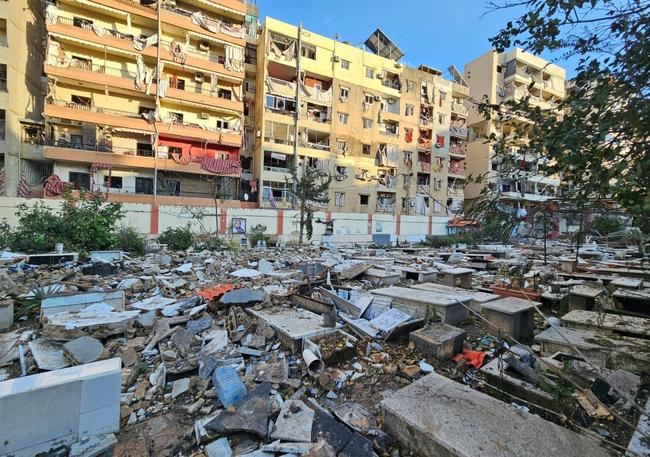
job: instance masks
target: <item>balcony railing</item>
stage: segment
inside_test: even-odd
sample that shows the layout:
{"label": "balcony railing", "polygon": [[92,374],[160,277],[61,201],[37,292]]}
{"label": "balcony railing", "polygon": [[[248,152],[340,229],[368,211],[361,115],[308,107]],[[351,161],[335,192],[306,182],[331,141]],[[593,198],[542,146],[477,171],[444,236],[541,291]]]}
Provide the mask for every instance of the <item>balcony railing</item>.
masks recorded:
{"label": "balcony railing", "polygon": [[153,151],[141,149],[117,147],[101,142],[89,144],[71,141],[70,139],[60,137],[56,139],[47,139],[37,143],[42,145],[80,150],[92,152],[110,153],[135,156],[153,157]]}
{"label": "balcony railing", "polygon": [[468,115],[468,108],[461,103],[456,102],[452,102],[451,105],[451,110],[456,113],[464,115]]}
{"label": "balcony railing", "polygon": [[94,106],[90,106],[77,103],[60,100],[57,99],[50,102],[50,104],[57,106],[76,109],[76,110],[100,113],[113,115],[131,118],[142,118],[142,114],[127,111],[110,108],[106,108]]}
{"label": "balcony railing", "polygon": [[[99,36],[104,35],[109,35],[132,43],[134,39],[134,35],[127,34],[114,29],[104,28],[84,23],[75,24],[73,19],[62,17],[57,17],[57,23],[62,24],[69,25],[93,32]],[[196,58],[222,64],[225,62],[225,57],[216,53],[209,51],[203,51],[191,47],[187,49],[187,54]],[[161,45],[168,50],[173,42],[169,40],[160,40]]]}
{"label": "balcony railing", "polygon": [[418,141],[418,148],[423,149],[430,150],[432,147],[432,139],[424,139],[420,138]]}
{"label": "balcony railing", "polygon": [[459,175],[465,175],[465,171],[464,168],[460,167],[449,167],[449,172],[450,174]]}
{"label": "balcony railing", "polygon": [[431,163],[425,162],[418,162],[418,170],[425,173],[430,173],[431,171]]}
{"label": "balcony railing", "polygon": [[450,150],[450,154],[466,156],[466,146],[458,143],[452,143],[451,142],[449,152]]}
{"label": "balcony railing", "polygon": [[400,85],[399,80],[393,79],[386,78],[382,79],[382,85],[386,87],[392,88],[398,90],[400,90]]}
{"label": "balcony railing", "polygon": [[464,193],[463,189],[448,187],[447,192],[447,197],[452,198],[464,198]]}
{"label": "balcony railing", "polygon": [[468,136],[468,130],[466,126],[460,127],[456,127],[458,126],[451,125],[450,128],[450,135],[459,138],[466,139]]}

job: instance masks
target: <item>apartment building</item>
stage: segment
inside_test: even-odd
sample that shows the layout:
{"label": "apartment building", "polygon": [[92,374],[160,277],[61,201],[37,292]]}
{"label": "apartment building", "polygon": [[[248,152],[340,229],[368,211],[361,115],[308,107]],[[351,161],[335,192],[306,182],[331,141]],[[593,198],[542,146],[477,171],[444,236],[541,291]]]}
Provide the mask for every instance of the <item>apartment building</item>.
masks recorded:
{"label": "apartment building", "polygon": [[43,157],[52,162],[53,181],[46,183],[46,192],[57,194],[57,181],[72,183],[75,188],[105,191],[111,199],[127,201],[149,201],[152,194],[173,202],[173,197],[183,197],[182,204],[192,204],[192,198],[211,198],[216,192],[220,199],[231,199],[235,207],[249,188],[241,179],[240,151],[243,143],[244,113],[245,48],[248,40],[247,4],[237,0],[157,0],[145,1],[119,0],[50,0],[46,5],[47,40],[44,70],[47,80]]}
{"label": "apartment building", "polygon": [[[464,147],[462,138],[452,139],[452,127],[456,115],[467,115],[451,109],[455,102],[469,95],[467,89],[442,77],[439,71],[423,66],[417,69],[405,67],[397,60],[304,30],[299,33],[298,27],[267,17],[260,37],[257,55],[257,101],[255,109],[256,140],[253,166],[260,183],[260,206],[267,208],[290,207],[289,194],[294,142],[297,142],[298,160],[297,168],[311,167],[333,176],[329,205],[323,205],[323,211],[447,216],[448,197],[458,210],[462,208],[462,191],[454,190],[464,175]],[[297,106],[299,114],[297,132],[293,123]],[[298,52],[300,56],[300,75],[296,74]],[[374,36],[387,40],[379,29]]]}
{"label": "apartment building", "polygon": [[39,132],[42,126],[42,115],[43,105],[41,93],[41,78],[43,63],[42,38],[44,33],[41,1],[34,0],[1,0],[0,5],[0,195],[15,196],[20,176],[25,172],[29,181],[38,183],[41,175],[48,173],[48,165],[42,162],[41,148],[36,145],[39,140]]}
{"label": "apartment building", "polygon": [[[478,112],[474,105],[468,103],[470,136],[467,151],[467,174],[487,176],[487,183],[493,190],[498,191],[501,198],[519,207],[525,207],[528,202],[543,201],[557,195],[560,188],[560,178],[553,176],[546,176],[539,172],[539,158],[526,154],[527,130],[532,127],[531,121],[515,113],[505,112],[488,121]],[[487,96],[487,101],[492,104],[529,97],[529,103],[553,114],[556,104],[565,97],[565,70],[539,57],[518,49],[500,53],[491,51],[466,64],[464,68],[464,77],[470,88],[470,97],[474,100],[484,100]],[[494,153],[492,145],[486,142],[485,137],[493,133],[505,142],[505,146],[520,165],[520,171],[506,173]],[[480,196],[484,184],[470,183],[465,190],[465,198],[470,201]]]}

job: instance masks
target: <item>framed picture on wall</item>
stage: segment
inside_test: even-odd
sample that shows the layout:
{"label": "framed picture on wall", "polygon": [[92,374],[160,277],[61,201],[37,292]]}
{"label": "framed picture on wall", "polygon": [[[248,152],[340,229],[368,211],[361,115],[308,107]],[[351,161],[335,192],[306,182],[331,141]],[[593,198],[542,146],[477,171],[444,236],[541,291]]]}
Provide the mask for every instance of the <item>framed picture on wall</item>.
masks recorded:
{"label": "framed picture on wall", "polygon": [[244,218],[233,218],[232,221],[232,234],[246,234],[246,219]]}

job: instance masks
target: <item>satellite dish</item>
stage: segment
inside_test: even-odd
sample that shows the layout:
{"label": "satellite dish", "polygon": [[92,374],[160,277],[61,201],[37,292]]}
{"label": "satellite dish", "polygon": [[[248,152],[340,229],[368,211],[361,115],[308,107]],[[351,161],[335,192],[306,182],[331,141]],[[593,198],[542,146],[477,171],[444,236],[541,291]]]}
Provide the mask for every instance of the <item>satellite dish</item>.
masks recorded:
{"label": "satellite dish", "polygon": [[246,193],[244,193],[244,200],[247,201],[249,200],[249,195],[246,191]]}

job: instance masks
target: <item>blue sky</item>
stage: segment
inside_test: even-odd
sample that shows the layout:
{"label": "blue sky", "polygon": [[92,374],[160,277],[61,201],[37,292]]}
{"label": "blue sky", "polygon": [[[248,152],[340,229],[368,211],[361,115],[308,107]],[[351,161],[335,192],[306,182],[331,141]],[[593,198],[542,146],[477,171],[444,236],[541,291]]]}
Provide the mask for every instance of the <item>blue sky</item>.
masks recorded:
{"label": "blue sky", "polygon": [[[464,64],[485,53],[490,49],[488,38],[496,34],[501,27],[516,17],[516,10],[503,10],[486,14],[486,0],[404,0],[398,1],[376,0],[327,0],[318,2],[306,0],[257,0],[262,18],[269,16],[294,24],[302,20],[305,28],[333,39],[337,33],[341,41],[347,41],[355,45],[361,44],[379,26],[406,54],[402,62],[414,66],[425,64],[444,71],[451,64],[455,64],[461,71]],[[573,69],[566,67],[566,62],[560,62],[567,70],[567,76],[574,75]]]}

